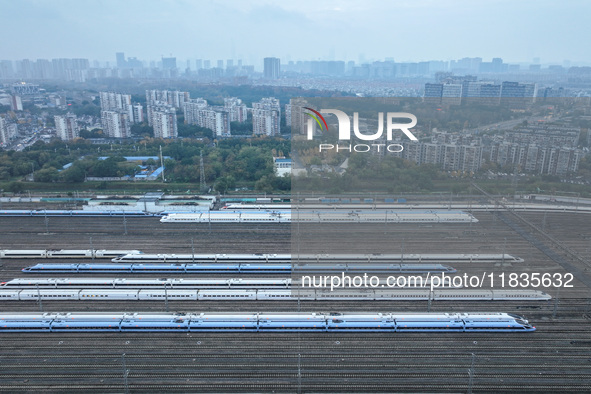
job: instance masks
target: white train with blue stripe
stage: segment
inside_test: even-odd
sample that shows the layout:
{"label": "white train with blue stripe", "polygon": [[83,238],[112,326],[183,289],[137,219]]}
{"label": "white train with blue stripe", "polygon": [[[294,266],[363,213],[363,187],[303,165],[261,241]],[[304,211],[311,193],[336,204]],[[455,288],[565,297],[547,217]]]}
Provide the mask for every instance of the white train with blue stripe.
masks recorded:
{"label": "white train with blue stripe", "polygon": [[7,259],[17,259],[34,258],[51,259],[74,258],[107,258],[111,259],[119,257],[123,255],[129,256],[138,254],[142,253],[137,250],[111,250],[99,249],[101,250],[91,249],[72,250],[70,249],[30,249],[26,250],[8,249],[0,249],[0,258]]}
{"label": "white train with blue stripe", "polygon": [[398,262],[411,264],[428,263],[432,264],[469,263],[522,263],[524,259],[508,254],[390,254],[273,254],[165,254],[137,253],[133,253],[119,256],[112,259],[113,263],[202,263],[206,262],[227,263],[256,263],[260,262],[271,263],[311,262],[342,263],[369,262],[389,263]]}
{"label": "white train with blue stripe", "polygon": [[432,210],[358,210],[303,210],[299,211],[293,210],[250,210],[238,211],[226,210],[195,213],[170,213],[159,219],[163,223],[237,223],[289,223],[297,221],[303,223],[339,223],[346,222],[369,223],[472,223],[479,222],[475,217],[466,212],[455,210],[444,210],[440,211]]}
{"label": "white train with blue stripe", "polygon": [[58,289],[38,288],[0,288],[0,301],[30,301],[41,300],[56,301],[87,300],[108,301],[134,300],[147,301],[163,300],[180,301],[203,301],[207,300],[220,301],[273,300],[291,300],[326,301],[336,300],[403,301],[442,300],[467,301],[544,301],[552,298],[545,292],[534,290],[494,290],[472,289],[450,289],[430,291],[428,287],[418,288],[395,288],[384,290],[367,289],[351,291],[336,291],[305,289],[212,289],[152,288],[148,289],[128,288],[107,289],[103,288],[62,288]]}
{"label": "white train with blue stripe", "polygon": [[[259,274],[288,274],[292,272],[292,264],[286,263],[204,263],[186,264],[169,264],[165,263],[146,264],[114,263],[104,264],[99,263],[89,264],[40,263],[21,269],[25,273],[145,273],[149,274],[160,273],[200,273],[209,274],[232,273]],[[447,265],[437,264],[414,264],[359,263],[355,264],[302,264],[296,265],[297,272],[380,272],[395,274],[396,273],[455,273],[456,269]]]}
{"label": "white train with blue stripe", "polygon": [[322,332],[340,332],[344,331],[363,332],[469,332],[477,333],[490,332],[531,332],[536,329],[524,318],[515,314],[478,312],[460,313],[365,313],[358,312],[306,313],[271,312],[258,313],[248,312],[166,313],[93,313],[78,312],[65,313],[0,313],[0,332],[199,332],[228,332],[239,331],[256,332],[299,331]]}

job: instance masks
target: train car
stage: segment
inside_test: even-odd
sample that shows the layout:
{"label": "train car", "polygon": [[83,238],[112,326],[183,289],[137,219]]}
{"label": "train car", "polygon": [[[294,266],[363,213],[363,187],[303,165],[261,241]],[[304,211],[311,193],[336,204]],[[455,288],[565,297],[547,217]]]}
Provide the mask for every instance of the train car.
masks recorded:
{"label": "train car", "polygon": [[289,263],[294,262],[308,263],[313,262],[318,263],[323,262],[332,263],[386,262],[391,263],[397,262],[414,264],[419,263],[497,263],[501,262],[516,263],[522,263],[524,259],[508,254],[329,254],[308,255],[274,254],[150,254],[136,253],[121,255],[111,260],[116,263],[159,263],[164,262],[189,263],[222,262],[236,263],[257,262]]}
{"label": "train car", "polygon": [[[116,301],[125,300],[123,301],[132,300],[139,300],[139,290],[135,289],[81,289],[78,294],[80,300],[103,300]],[[60,289],[59,292],[65,291]]]}
{"label": "train car", "polygon": [[290,264],[282,264],[265,263],[261,264],[240,264],[240,272],[243,273],[255,274],[258,273],[290,273],[292,268]]}
{"label": "train car", "polygon": [[1,210],[0,212],[0,216],[11,217],[15,217],[32,216],[33,211],[29,210]]}
{"label": "train car", "polygon": [[277,210],[291,210],[292,207],[291,204],[254,204],[232,203],[227,203],[220,209],[225,210],[270,210],[272,211]]}
{"label": "train car", "polygon": [[214,288],[249,288],[272,289],[289,288],[291,284],[291,279],[268,279],[264,278],[248,279],[241,278],[201,279],[165,278],[152,279],[130,278],[17,278],[9,281],[0,283],[0,288],[76,288],[162,288],[166,287],[171,289],[188,288],[192,289],[205,288],[211,289]]}
{"label": "train car", "polygon": [[474,332],[531,332],[536,330],[525,318],[517,315],[497,312],[441,313],[342,313],[338,312],[326,313],[314,313],[266,312],[262,313],[238,312],[197,313],[193,314],[172,313],[25,313],[6,312],[0,314],[0,332],[56,332],[79,331],[97,332],[110,331],[124,332],[129,331],[161,332],[252,331],[258,332],[277,331],[321,331],[326,332],[339,331],[390,332]]}
{"label": "train car", "polygon": [[232,291],[224,290],[198,290],[198,300],[214,300],[218,301],[229,300],[257,300],[257,290],[230,290]]}
{"label": "train car", "polygon": [[5,249],[0,251],[0,257],[6,259],[14,258],[18,259],[25,258],[47,258],[47,250],[43,249],[44,250],[11,250]]}
{"label": "train car", "polygon": [[433,299],[436,300],[550,300],[551,296],[545,292],[534,290],[525,289],[521,290],[504,290],[466,289],[453,290],[455,291],[443,290],[437,290],[433,291]]}
{"label": "train car", "polygon": [[63,300],[79,300],[80,289],[61,289],[57,291],[53,290],[45,289],[23,289],[25,290],[20,290],[18,295],[19,299],[24,301],[29,300],[37,300],[41,299],[58,301]]}
{"label": "train car", "polygon": [[453,289],[431,291],[425,288],[417,289],[367,289],[330,291],[326,289],[304,289],[300,288],[286,289],[208,289],[130,288],[98,288],[34,289],[10,288],[0,290],[0,300],[10,301],[27,300],[96,300],[100,301],[121,300],[152,300],[168,298],[172,300],[294,300],[339,300],[343,301],[364,300],[387,301],[406,300],[428,300],[495,301],[544,301],[552,298],[545,292],[534,290],[515,290],[499,295],[496,290],[476,289],[469,290]]}
{"label": "train car", "polygon": [[[462,211],[417,211],[407,210],[403,211],[383,210],[305,210],[296,210],[294,221],[315,223],[326,222],[334,223],[345,222],[376,222],[399,223],[472,223],[479,222],[476,218],[470,214]],[[293,210],[224,210],[222,211],[210,211],[202,213],[172,213],[164,216],[159,220],[163,223],[188,223],[192,222],[207,223],[218,223],[222,222],[235,223],[246,223],[267,222],[292,223]]]}
{"label": "train car", "polygon": [[273,331],[316,330],[325,331],[327,327],[326,317],[324,314],[310,313],[301,313],[297,314],[289,313],[260,313],[258,316],[258,331]]}
{"label": "train car", "polygon": [[378,264],[362,262],[355,264],[303,264],[297,265],[294,271],[298,273],[332,272],[341,271],[339,272],[362,273],[366,272],[377,273],[403,274],[440,273],[453,273],[457,272],[455,268],[440,264]]}
{"label": "train car", "polygon": [[139,300],[151,301],[169,299],[167,300],[176,301],[187,300],[194,301],[198,300],[198,293],[202,290],[192,290],[186,289],[182,290],[178,289],[153,289],[147,289],[139,290],[138,297]]}
{"label": "train car", "polygon": [[116,258],[125,255],[130,256],[140,254],[142,253],[137,250],[93,250],[89,249],[85,250],[50,249],[38,250],[13,250],[5,249],[0,251],[0,258],[42,258],[51,259],[74,258]]}
{"label": "train car", "polygon": [[158,216],[160,215],[141,211],[124,211],[120,210],[112,211],[101,211],[79,210],[0,210],[0,217],[21,217],[28,216],[39,217],[37,216],[46,217],[72,217],[76,216],[81,217],[101,217],[118,216],[141,217],[149,217]]}
{"label": "train car", "polygon": [[94,252],[91,250],[65,250],[48,250],[46,253],[46,258],[85,258],[92,257]]}
{"label": "train car", "polygon": [[121,264],[121,266],[126,267],[126,272],[141,273],[170,273],[174,272],[177,273],[181,273],[186,272],[185,269],[186,268],[184,264]]}
{"label": "train car", "polygon": [[21,271],[25,273],[35,272],[39,273],[43,272],[54,273],[62,273],[66,272],[73,273],[78,272],[78,264],[48,264],[40,263],[35,265],[26,267]]}
{"label": "train car", "polygon": [[0,300],[4,301],[5,300],[19,300],[19,293],[23,290],[21,289],[0,289]]}
{"label": "train car", "polygon": [[201,263],[218,262],[237,263],[260,262],[268,262],[291,263],[291,254],[125,254],[112,259],[113,262],[146,263],[174,262],[179,263]]}
{"label": "train car", "polygon": [[250,312],[220,313],[213,312],[209,313],[201,313],[198,315],[191,315],[190,331],[227,331],[231,330],[252,331],[258,331],[259,325],[259,314]]}
{"label": "train car", "polygon": [[374,300],[379,301],[389,301],[402,300],[406,301],[421,300],[428,300],[433,297],[431,291],[427,288],[420,289],[397,289],[375,290],[374,293]]}
{"label": "train car", "polygon": [[303,291],[299,292],[296,290],[257,290],[257,300],[263,300],[261,301],[272,300],[287,300],[297,298],[301,300],[315,300],[315,291]]}
{"label": "train car", "polygon": [[141,255],[142,253],[141,251],[137,250],[107,250],[101,249],[103,250],[95,250],[95,258],[115,258],[119,256],[126,255]]}
{"label": "train car", "polygon": [[[292,269],[291,264],[210,264],[86,264],[50,264],[40,263],[35,265],[26,267],[22,271],[26,273],[110,273],[198,273],[216,274],[227,273],[270,274],[290,273]],[[297,266],[297,273],[334,272],[338,271],[347,272],[357,272],[412,273],[453,273],[457,271],[452,267],[439,264],[422,264],[418,265],[406,264],[378,264],[346,265],[342,264],[332,265],[306,264]]]}

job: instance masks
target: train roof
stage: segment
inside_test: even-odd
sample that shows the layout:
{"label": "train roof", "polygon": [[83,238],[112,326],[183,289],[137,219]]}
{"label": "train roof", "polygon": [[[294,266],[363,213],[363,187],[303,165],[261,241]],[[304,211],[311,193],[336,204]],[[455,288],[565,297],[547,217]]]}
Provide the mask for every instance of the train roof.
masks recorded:
{"label": "train roof", "polygon": [[171,313],[127,312],[39,312],[0,312],[0,319],[37,318],[72,319],[103,319],[167,320],[187,318],[196,319],[230,319],[235,318],[242,319],[246,318],[255,319],[262,317],[271,319],[284,318],[313,319],[320,318],[324,319],[350,317],[373,318],[377,319],[386,318],[392,318],[408,320],[413,319],[440,319],[444,320],[449,318],[470,319],[510,319],[521,318],[518,316],[501,312],[479,312],[445,313],[441,312],[429,313],[397,312],[375,313],[347,312],[319,313],[309,312],[211,312]]}

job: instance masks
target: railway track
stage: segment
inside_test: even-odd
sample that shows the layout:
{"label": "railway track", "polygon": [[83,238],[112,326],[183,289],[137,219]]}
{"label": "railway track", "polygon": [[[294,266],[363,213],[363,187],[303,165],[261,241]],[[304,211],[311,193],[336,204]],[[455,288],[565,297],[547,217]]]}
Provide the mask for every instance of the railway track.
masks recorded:
{"label": "railway track", "polygon": [[[561,392],[590,391],[591,344],[589,313],[589,290],[579,283],[574,293],[562,292],[558,302],[443,302],[358,302],[256,301],[243,303],[242,309],[287,311],[370,310],[456,311],[463,310],[502,311],[525,315],[539,330],[530,335],[453,333],[434,336],[413,333],[397,334],[307,333],[58,333],[0,334],[0,392],[53,391],[122,392],[126,390],[121,366],[122,352],[129,370],[127,388],[131,393],[205,391],[209,392],[254,391],[312,392],[357,391],[374,392],[409,391],[464,392],[468,391],[471,354],[475,354],[473,392]],[[23,249],[48,248],[90,249],[90,236],[95,249],[138,249],[145,252],[190,253],[192,239],[197,253],[290,253],[293,226],[286,225],[204,225],[161,225],[154,219],[127,218],[127,236],[121,218],[94,219],[49,218],[49,236],[43,218],[29,218],[7,221],[0,218],[0,230],[3,234],[2,248]],[[559,266],[491,214],[475,213],[480,222],[471,225],[395,226],[383,227],[382,237],[390,240],[390,252],[433,253],[508,253],[524,258],[524,264],[457,265],[458,272],[480,272],[484,269],[495,272],[562,272]],[[542,213],[520,213],[541,227],[543,220],[548,232],[582,254],[590,247],[591,222],[574,214]],[[94,310],[165,311],[165,302],[122,302],[96,303],[43,301],[43,310]],[[170,310],[230,311],[236,308],[232,302],[201,302],[191,303],[168,301]],[[0,279],[25,276],[19,270],[31,262],[0,260]],[[39,311],[38,302],[0,302],[2,310]],[[337,237],[314,238],[318,234],[301,234],[300,242],[315,250],[321,249],[323,240],[334,241]],[[377,244],[360,245],[359,253],[366,253]]]}
{"label": "railway track", "polygon": [[[307,384],[271,383],[263,382],[240,384],[217,383],[211,384],[195,384],[189,382],[185,384],[131,384],[127,385],[121,384],[107,384],[100,386],[84,384],[62,384],[50,385],[51,390],[81,391],[90,392],[90,390],[98,392],[111,391],[120,392],[124,391],[137,392],[144,392],[148,391],[157,392],[178,392],[197,391],[220,392],[249,392],[262,390],[268,391],[292,392],[296,390],[300,391],[347,392],[391,392],[392,388],[383,384],[357,383],[337,384],[339,383]],[[493,385],[489,384],[473,384],[473,390],[481,392],[538,392],[542,391],[557,392],[589,391],[591,388],[590,384],[566,384],[552,385],[534,384]],[[415,382],[411,383],[397,383],[395,388],[399,391],[415,391],[420,387],[421,391],[450,392],[465,392],[468,388],[468,384],[449,384],[445,385]],[[0,390],[11,392],[25,389],[21,386],[13,385],[0,385]],[[46,390],[48,386],[42,385],[25,385],[27,391]]]}

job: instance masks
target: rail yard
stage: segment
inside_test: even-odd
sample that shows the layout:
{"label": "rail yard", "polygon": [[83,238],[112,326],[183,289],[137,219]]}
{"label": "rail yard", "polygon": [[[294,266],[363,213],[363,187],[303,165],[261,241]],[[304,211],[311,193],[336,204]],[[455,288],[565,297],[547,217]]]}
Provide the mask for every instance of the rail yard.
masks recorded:
{"label": "rail yard", "polygon": [[[508,274],[573,273],[572,288],[537,287],[527,286],[527,291],[543,292],[547,297],[516,299],[468,299],[425,296],[420,299],[388,299],[376,301],[355,298],[315,299],[294,296],[277,299],[244,298],[239,300],[198,298],[189,300],[176,298],[171,285],[150,300],[138,296],[150,285],[124,290],[138,295],[136,299],[85,300],[42,297],[49,289],[36,283],[24,290],[31,293],[28,300],[0,299],[1,314],[26,314],[50,321],[47,327],[64,327],[68,311],[75,317],[97,313],[118,315],[118,329],[108,332],[53,330],[49,332],[0,332],[1,392],[47,391],[132,392],[244,391],[310,392],[327,391],[405,391],[492,392],[587,391],[591,390],[590,363],[591,341],[589,316],[591,309],[589,278],[591,247],[591,224],[586,216],[576,212],[519,212],[519,218],[508,212],[488,211],[471,212],[477,221],[461,223],[375,223],[383,237],[360,244],[355,253],[368,254],[386,239],[395,264],[414,263],[410,256],[444,255],[489,256],[484,260],[461,258],[444,263],[457,271],[454,275]],[[358,231],[356,224],[340,227],[340,223],[322,224],[323,237],[301,231],[292,223],[254,223],[160,222],[160,217],[71,217],[42,216],[0,217],[1,250],[57,250],[142,252],[146,255],[163,254],[181,256],[247,254],[290,255],[300,241],[316,253],[323,253],[321,241],[337,241],[325,230],[339,228],[340,235]],[[1,257],[1,281],[55,278],[131,279],[158,281],[164,277],[209,280],[218,283],[229,278],[251,280],[258,277],[216,272],[175,274],[147,273],[137,276],[110,272],[49,274],[23,272],[24,268],[38,264],[120,264],[94,253],[66,258],[45,253],[45,257],[33,258],[25,256]],[[296,313],[319,318],[318,330],[287,331],[266,329],[260,317],[247,329],[194,330],[208,315],[236,316],[238,311],[258,316]],[[465,329],[466,314],[504,313],[526,319],[535,332],[491,332]],[[433,329],[399,332],[396,317],[413,312],[431,317],[447,313],[453,321],[463,321],[463,328]],[[135,331],[122,329],[135,313],[162,316],[179,313],[190,318],[174,318],[187,328],[179,332],[163,327]],[[359,325],[340,330],[335,327],[363,314],[379,314],[388,330],[360,329]],[[511,291],[526,290],[520,287],[443,289],[438,292]],[[257,278],[284,286],[290,275],[276,272]],[[96,287],[86,285],[62,290],[83,289],[96,292]],[[23,287],[2,286],[3,291]],[[235,291],[254,291],[243,287]]]}

